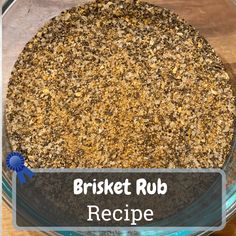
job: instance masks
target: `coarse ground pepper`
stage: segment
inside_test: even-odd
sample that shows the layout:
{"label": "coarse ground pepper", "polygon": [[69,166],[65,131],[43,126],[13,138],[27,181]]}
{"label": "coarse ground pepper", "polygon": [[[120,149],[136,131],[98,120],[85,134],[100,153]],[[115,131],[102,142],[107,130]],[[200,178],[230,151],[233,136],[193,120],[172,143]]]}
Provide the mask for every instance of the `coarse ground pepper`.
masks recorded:
{"label": "coarse ground pepper", "polygon": [[207,41],[191,26],[169,10],[143,2],[109,1],[103,0],[72,8],[49,21],[27,44],[17,60],[9,82],[7,97],[6,117],[8,136],[13,149],[21,152],[25,155],[27,165],[36,168],[116,167],[127,168],[146,167],[150,168],[201,167],[222,167],[230,150],[233,133],[234,107],[234,99],[227,74],[221,61]]}

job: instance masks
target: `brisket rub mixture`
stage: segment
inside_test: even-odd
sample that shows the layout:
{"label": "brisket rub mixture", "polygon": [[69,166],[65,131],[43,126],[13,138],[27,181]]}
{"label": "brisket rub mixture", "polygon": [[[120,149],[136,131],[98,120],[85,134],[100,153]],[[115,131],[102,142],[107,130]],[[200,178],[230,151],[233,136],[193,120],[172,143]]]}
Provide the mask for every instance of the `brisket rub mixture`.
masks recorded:
{"label": "brisket rub mixture", "polygon": [[21,152],[25,155],[27,165],[34,168],[117,167],[127,168],[144,167],[156,168],[195,167],[222,167],[230,149],[233,133],[234,99],[227,74],[220,59],[208,43],[195,29],[169,10],[145,3],[132,3],[115,1],[100,1],[73,8],[60,14],[44,26],[25,47],[16,63],[10,79],[7,97],[6,115],[8,135],[13,149]]}

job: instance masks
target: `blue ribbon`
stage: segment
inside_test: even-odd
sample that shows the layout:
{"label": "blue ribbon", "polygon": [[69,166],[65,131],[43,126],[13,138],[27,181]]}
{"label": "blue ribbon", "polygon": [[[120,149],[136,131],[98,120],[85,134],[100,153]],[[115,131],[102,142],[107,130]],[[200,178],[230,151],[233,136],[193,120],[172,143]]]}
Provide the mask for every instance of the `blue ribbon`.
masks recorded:
{"label": "blue ribbon", "polygon": [[6,164],[9,169],[17,172],[17,176],[21,184],[27,183],[24,175],[28,176],[31,179],[34,175],[34,173],[24,165],[24,160],[25,162],[23,155],[18,152],[12,152],[8,154],[6,160]]}

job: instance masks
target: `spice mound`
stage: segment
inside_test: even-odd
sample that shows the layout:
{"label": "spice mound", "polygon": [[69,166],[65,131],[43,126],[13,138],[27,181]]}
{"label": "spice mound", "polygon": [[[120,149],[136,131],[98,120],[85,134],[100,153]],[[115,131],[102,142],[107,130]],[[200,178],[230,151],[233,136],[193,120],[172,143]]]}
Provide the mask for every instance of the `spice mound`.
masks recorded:
{"label": "spice mound", "polygon": [[6,118],[8,135],[12,148],[25,154],[27,166],[37,168],[63,168],[90,167],[105,168],[109,167],[124,168],[173,168],[180,167],[187,168],[222,167],[230,150],[233,135],[234,101],[229,78],[220,59],[205,39],[190,25],[168,10],[146,3],[119,1],[98,1],[67,10],[49,21],[27,44],[17,60],[9,82],[7,97]]}

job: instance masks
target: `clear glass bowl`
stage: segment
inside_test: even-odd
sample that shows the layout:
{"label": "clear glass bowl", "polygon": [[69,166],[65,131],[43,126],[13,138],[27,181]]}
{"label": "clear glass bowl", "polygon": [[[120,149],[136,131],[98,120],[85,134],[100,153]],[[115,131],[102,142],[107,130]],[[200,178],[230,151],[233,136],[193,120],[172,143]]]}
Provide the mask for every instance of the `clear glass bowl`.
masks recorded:
{"label": "clear glass bowl", "polygon": [[[197,0],[199,1],[191,0],[180,1],[174,0],[149,0],[148,2],[164,7],[174,11],[200,31],[200,32],[209,42],[221,57],[225,65],[227,71],[230,76],[234,95],[236,95],[236,56],[235,52],[236,48],[236,32],[235,28],[236,16],[236,4],[235,0],[216,1],[214,0]],[[89,0],[21,0],[9,1],[4,1],[3,28],[3,104],[5,107],[5,101],[7,86],[11,71],[18,56],[26,43],[30,40],[40,27],[41,27],[51,18],[57,15],[62,11],[77,5],[89,2]],[[227,162],[224,167],[227,179],[227,221],[234,215],[236,215],[236,138],[234,138]],[[4,121],[3,128],[3,201],[11,207],[12,192],[11,185],[11,176],[13,174],[6,169],[5,160],[6,155],[11,149],[8,141]],[[163,232],[159,231],[153,232],[136,232],[140,235],[206,235],[210,232],[203,232],[183,231],[176,232]],[[51,232],[52,235],[62,235],[66,236],[81,235],[79,232]],[[123,235],[128,235],[128,232],[119,232]]]}

